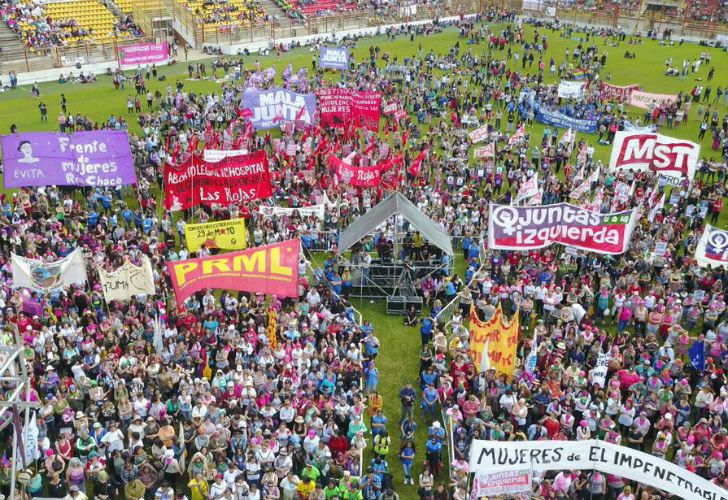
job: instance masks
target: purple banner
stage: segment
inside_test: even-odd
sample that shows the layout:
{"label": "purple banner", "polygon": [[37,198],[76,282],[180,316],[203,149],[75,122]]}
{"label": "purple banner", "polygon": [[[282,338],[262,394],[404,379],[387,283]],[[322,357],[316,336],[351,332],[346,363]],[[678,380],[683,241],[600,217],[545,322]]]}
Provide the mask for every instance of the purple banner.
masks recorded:
{"label": "purple banner", "polygon": [[319,62],[319,67],[323,69],[329,69],[344,70],[348,69],[349,61],[349,49],[346,47],[326,47],[322,46],[320,49]]}
{"label": "purple banner", "polygon": [[259,91],[255,90],[246,90],[243,94],[243,107],[251,110],[253,114],[251,120],[256,130],[267,129],[278,127],[283,123],[294,121],[311,126],[316,108],[316,98],[314,94],[300,94],[280,88],[272,89]]}
{"label": "purple banner", "polygon": [[102,130],[64,134],[48,132],[25,133],[3,136],[1,141],[3,155],[5,188],[40,186],[119,186],[137,183],[134,164],[127,133],[122,131],[108,131]]}

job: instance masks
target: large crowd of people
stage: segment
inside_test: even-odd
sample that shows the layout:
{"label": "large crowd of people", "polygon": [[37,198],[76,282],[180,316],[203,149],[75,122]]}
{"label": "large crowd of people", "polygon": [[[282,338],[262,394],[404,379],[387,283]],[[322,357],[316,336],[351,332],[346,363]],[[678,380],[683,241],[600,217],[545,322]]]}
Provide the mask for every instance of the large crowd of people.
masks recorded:
{"label": "large crowd of people", "polygon": [[[134,187],[77,189],[49,186],[2,194],[0,327],[9,332],[17,326],[32,368],[41,461],[21,472],[29,495],[71,498],[188,499],[396,499],[401,488],[392,475],[401,463],[402,481],[422,498],[467,499],[468,452],[473,440],[600,439],[646,451],[727,487],[726,446],[728,321],[725,298],[728,270],[699,267],[692,256],[705,223],[720,218],[728,180],[728,117],[706,122],[719,147],[703,155],[695,181],[672,189],[649,172],[612,173],[594,157],[593,144],[630,124],[659,126],[660,113],[690,113],[690,99],[679,99],[668,111],[654,103],[644,116],[630,121],[625,105],[600,100],[597,80],[610,72],[604,41],[619,34],[593,29],[573,53],[556,53],[548,47],[561,28],[529,27],[508,14],[454,21],[458,40],[443,53],[423,50],[420,41],[445,29],[441,23],[387,30],[387,37],[409,39],[412,54],[393,54],[383,42],[335,78],[318,69],[296,73],[299,85],[315,90],[332,86],[381,91],[384,105],[394,103],[407,113],[383,116],[380,135],[362,129],[284,126],[279,134],[255,133],[239,104],[248,85],[275,86],[260,63],[239,59],[216,60],[210,71],[226,75],[218,92],[201,95],[185,89],[184,80],[147,86],[154,68],[143,68],[115,82],[130,113],[95,123],[81,113],[82,103],[64,103],[58,126],[68,130],[128,129],[139,182]],[[444,270],[416,284],[426,304],[424,313],[408,312],[404,322],[421,333],[420,370],[387,407],[378,391],[381,332],[350,304],[352,272],[333,256],[318,269],[302,253],[298,299],[204,289],[177,306],[165,263],[211,253],[204,247],[191,255],[184,244],[186,222],[246,217],[251,247],[300,237],[306,249],[336,249],[337,233],[396,188],[456,240],[466,264],[462,277]],[[509,203],[520,187],[537,174],[543,204],[573,201],[573,190],[598,169],[598,178],[576,202],[602,212],[645,207],[625,255],[611,256],[549,248],[527,252],[484,250],[489,202]],[[325,216],[261,216],[255,203],[206,206],[174,213],[161,209],[163,163],[179,163],[204,144],[205,149],[265,150],[274,178],[275,202],[293,208],[327,202]],[[86,285],[42,295],[12,289],[10,253],[51,261],[68,255],[80,247],[91,270],[151,260],[158,293],[128,302],[105,302],[95,270]],[[480,373],[468,356],[470,308],[483,319],[491,318],[499,304],[507,316],[519,313],[522,327],[518,351],[520,363],[511,380],[492,371]],[[565,473],[539,476],[531,498],[665,498],[655,488],[597,472]],[[407,166],[424,150],[428,152],[419,171],[393,169],[382,175],[382,185],[361,190],[339,181],[327,162],[328,152],[342,150],[367,155],[385,149],[388,157],[401,153]],[[575,117],[599,120],[599,132],[564,141],[564,130],[549,125],[534,134],[535,104]],[[566,105],[544,75],[572,75],[585,74],[587,93]],[[493,159],[474,160],[467,132],[484,125],[495,146]],[[380,228],[358,251],[375,254],[391,249],[392,227]],[[589,374],[601,352],[611,353],[605,387],[596,386]],[[411,233],[400,257],[428,257],[427,241]],[[0,458],[0,491],[9,494],[12,446]],[[705,342],[705,366],[698,370],[685,357],[696,341]],[[437,314],[453,299],[461,306],[445,321]],[[538,358],[532,371],[522,364],[536,341]],[[655,198],[667,190],[670,204],[655,208]],[[632,185],[632,196],[622,198],[619,184]],[[665,252],[654,257],[653,248],[665,242]],[[507,23],[494,31],[487,21]],[[292,85],[292,70],[282,84]]]}

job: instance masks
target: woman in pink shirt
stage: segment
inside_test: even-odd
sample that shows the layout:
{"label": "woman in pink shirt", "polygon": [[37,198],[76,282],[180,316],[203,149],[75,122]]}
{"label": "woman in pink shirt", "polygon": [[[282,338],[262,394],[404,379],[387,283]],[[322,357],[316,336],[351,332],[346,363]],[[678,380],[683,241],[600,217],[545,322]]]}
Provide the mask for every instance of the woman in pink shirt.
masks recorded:
{"label": "woman in pink shirt", "polygon": [[467,422],[468,418],[469,419],[475,418],[479,409],[480,404],[475,395],[470,395],[463,405],[462,410]]}
{"label": "woman in pink shirt", "polygon": [[625,486],[624,490],[623,491],[617,498],[617,500],[635,500],[636,496],[632,494],[632,490],[630,486]]}

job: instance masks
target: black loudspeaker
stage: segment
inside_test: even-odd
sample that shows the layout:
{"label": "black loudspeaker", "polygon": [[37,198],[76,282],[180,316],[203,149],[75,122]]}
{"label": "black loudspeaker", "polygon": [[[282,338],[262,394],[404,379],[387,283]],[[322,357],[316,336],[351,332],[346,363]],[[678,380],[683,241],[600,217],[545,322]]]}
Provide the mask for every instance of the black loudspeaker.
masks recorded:
{"label": "black loudspeaker", "polygon": [[421,297],[417,296],[391,296],[386,298],[386,313],[392,315],[404,315],[411,306],[414,306],[418,314],[421,313],[423,305],[423,301]]}

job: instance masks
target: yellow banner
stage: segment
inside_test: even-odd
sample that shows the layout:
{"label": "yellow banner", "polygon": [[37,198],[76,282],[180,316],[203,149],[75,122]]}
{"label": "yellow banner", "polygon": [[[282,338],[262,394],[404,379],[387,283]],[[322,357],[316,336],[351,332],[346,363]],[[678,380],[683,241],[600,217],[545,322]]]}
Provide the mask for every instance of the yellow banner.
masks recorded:
{"label": "yellow banner", "polygon": [[493,368],[498,374],[503,373],[510,379],[515,371],[519,329],[519,316],[516,312],[510,324],[506,323],[506,319],[499,304],[493,317],[484,323],[478,319],[474,308],[471,308],[470,323],[470,342],[468,354],[480,373]]}
{"label": "yellow banner", "polygon": [[[487,370],[487,353],[486,348],[489,336],[497,319],[495,314],[491,319],[486,322],[481,321],[477,316],[475,307],[471,305],[470,320],[470,333],[468,354],[474,365],[480,373]],[[486,357],[482,357],[485,351]]]}
{"label": "yellow banner", "polygon": [[510,381],[516,366],[516,361],[519,330],[519,314],[516,313],[509,324],[506,323],[506,319],[502,312],[500,304],[499,304],[496,314],[498,321],[488,340],[488,360],[489,368],[495,369],[497,374],[505,374]]}
{"label": "yellow banner", "polygon": [[236,250],[243,249],[247,247],[245,223],[243,218],[229,220],[194,224],[188,224],[185,229],[186,244],[189,251],[194,252],[200,249],[203,245],[209,249],[217,249]]}

